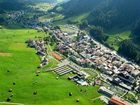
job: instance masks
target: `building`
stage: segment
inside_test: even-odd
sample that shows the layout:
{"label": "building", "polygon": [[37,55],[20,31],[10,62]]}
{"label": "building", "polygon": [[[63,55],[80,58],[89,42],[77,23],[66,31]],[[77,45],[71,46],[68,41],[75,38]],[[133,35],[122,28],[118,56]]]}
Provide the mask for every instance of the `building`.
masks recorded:
{"label": "building", "polygon": [[132,76],[136,78],[136,77],[140,76],[140,71],[138,70],[134,70],[131,72]]}
{"label": "building", "polygon": [[131,75],[126,72],[124,73],[119,73],[118,76],[121,80],[125,83],[133,84],[135,81],[135,80]]}
{"label": "building", "polygon": [[64,59],[59,55],[58,54],[53,52],[52,55],[54,58],[60,61]]}
{"label": "building", "polygon": [[115,96],[111,97],[111,99],[109,101],[109,105],[132,105],[126,101],[125,101],[120,98],[116,96]]}
{"label": "building", "polygon": [[115,93],[111,91],[105,87],[100,87],[99,92],[100,93],[108,97],[112,97],[114,94]]}

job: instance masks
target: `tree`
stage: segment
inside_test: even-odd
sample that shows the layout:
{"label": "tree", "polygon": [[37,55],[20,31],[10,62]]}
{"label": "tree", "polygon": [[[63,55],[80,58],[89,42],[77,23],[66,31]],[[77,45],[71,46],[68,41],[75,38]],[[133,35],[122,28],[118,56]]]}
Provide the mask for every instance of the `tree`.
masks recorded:
{"label": "tree", "polygon": [[131,32],[133,37],[140,37],[140,19],[135,25],[134,29],[131,31],[133,32]]}
{"label": "tree", "polygon": [[88,21],[86,19],[85,21],[79,24],[80,29],[84,29],[88,27]]}
{"label": "tree", "polygon": [[130,40],[126,40],[124,41],[120,44],[120,46],[118,52],[119,53],[124,56],[128,58],[133,59],[135,62],[140,63],[140,56],[139,49],[138,49],[136,45],[135,47],[135,44]]}
{"label": "tree", "polygon": [[100,27],[96,27],[94,26],[90,28],[89,31],[90,35],[94,38],[102,43],[103,43],[107,40],[108,36],[104,35],[103,29]]}

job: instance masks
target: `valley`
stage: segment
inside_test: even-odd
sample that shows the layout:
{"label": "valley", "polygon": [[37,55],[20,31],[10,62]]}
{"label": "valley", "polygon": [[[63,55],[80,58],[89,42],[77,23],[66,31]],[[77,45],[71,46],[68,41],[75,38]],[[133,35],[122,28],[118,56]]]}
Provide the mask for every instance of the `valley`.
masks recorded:
{"label": "valley", "polygon": [[[63,0],[54,1],[36,0],[37,1],[28,0],[22,1],[14,0],[13,2],[0,0],[0,5],[4,5],[0,9],[0,78],[0,105],[64,105],[62,104],[71,105],[111,105],[116,100],[125,105],[138,105],[140,98],[140,83],[139,46],[139,42],[135,39],[139,38],[139,22],[134,22],[130,20],[131,24],[121,23],[124,25],[117,24],[114,26],[112,20],[105,16],[104,19],[110,19],[108,21],[112,22],[107,24],[106,22],[102,25],[103,20],[99,17],[103,15],[99,14],[98,13],[100,9],[105,9],[106,13],[112,16],[106,9],[106,1],[98,0],[93,1],[89,0],[87,1],[83,0],[80,5],[78,0],[74,1],[74,0],[67,1]],[[19,8],[13,7],[4,7],[5,3],[7,5],[14,3],[19,6]],[[114,2],[112,0],[107,4],[109,5]],[[124,5],[123,2],[119,2],[120,4]],[[96,16],[92,17],[95,12]],[[131,29],[133,25],[135,29]],[[94,4],[95,9],[92,8]]]}

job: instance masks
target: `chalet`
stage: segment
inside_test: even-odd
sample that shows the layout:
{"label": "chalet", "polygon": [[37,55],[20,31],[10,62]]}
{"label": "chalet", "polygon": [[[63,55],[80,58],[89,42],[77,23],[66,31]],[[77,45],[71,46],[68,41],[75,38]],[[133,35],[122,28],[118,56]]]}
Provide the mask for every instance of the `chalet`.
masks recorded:
{"label": "chalet", "polygon": [[29,47],[35,47],[36,46],[36,42],[33,40],[28,40],[27,42]]}

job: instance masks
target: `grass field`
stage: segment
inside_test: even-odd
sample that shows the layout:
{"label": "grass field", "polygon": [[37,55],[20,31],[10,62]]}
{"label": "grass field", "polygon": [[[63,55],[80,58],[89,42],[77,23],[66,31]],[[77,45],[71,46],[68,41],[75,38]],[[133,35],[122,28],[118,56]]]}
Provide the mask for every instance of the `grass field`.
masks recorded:
{"label": "grass field", "polygon": [[34,3],[34,6],[33,4],[28,6],[31,7],[40,11],[44,11],[45,12],[52,8],[53,6],[48,3]]}
{"label": "grass field", "polygon": [[[26,40],[30,38],[34,38],[38,36],[44,36],[44,33],[38,32],[34,30],[30,29],[0,29],[0,53],[6,56],[0,56],[0,102],[7,101],[5,100],[12,95],[14,96],[12,97],[11,98],[11,102],[17,103],[21,103],[27,105],[80,105],[103,105],[103,103],[98,99],[93,101],[93,99],[98,97],[101,95],[97,92],[98,88],[99,87],[90,87],[92,86],[86,87],[78,86],[72,82],[66,79],[68,78],[65,77],[61,77],[58,79],[56,79],[57,75],[54,73],[49,72],[47,73],[43,73],[43,72],[38,76],[36,76],[35,72],[37,69],[38,64],[39,66],[39,59],[37,55],[35,54],[35,50],[27,47],[25,43]],[[47,66],[50,67],[52,63],[53,64],[59,63],[55,60],[54,58],[50,59],[50,64]],[[69,92],[72,92],[73,96],[69,96]],[[36,90],[37,94],[33,96],[33,94]],[[76,98],[80,100],[80,102],[76,102]],[[11,90],[12,88],[12,92],[8,92],[10,88]],[[0,103],[0,105],[9,105],[7,104],[2,104]],[[10,54],[10,57],[5,55]],[[80,91],[82,88],[82,92]],[[15,85],[12,84],[15,83]]]}
{"label": "grass field", "polygon": [[41,22],[54,21],[60,20],[64,18],[64,16],[60,14],[56,14],[52,15],[46,15],[39,17],[39,21]]}
{"label": "grass field", "polygon": [[130,37],[129,37],[131,32],[130,31],[126,31],[124,32],[123,32],[115,34],[114,33],[109,35],[109,37],[107,41],[107,43],[111,46],[116,50],[118,50],[119,46],[121,42],[127,39],[130,39]]}
{"label": "grass field", "polygon": [[69,23],[73,24],[71,23],[75,24],[80,23],[89,16],[89,13],[85,13],[80,15],[67,18],[59,18],[55,20],[58,20],[54,22],[54,24],[58,25],[62,24],[61,25],[67,24],[66,23],[70,24]]}

